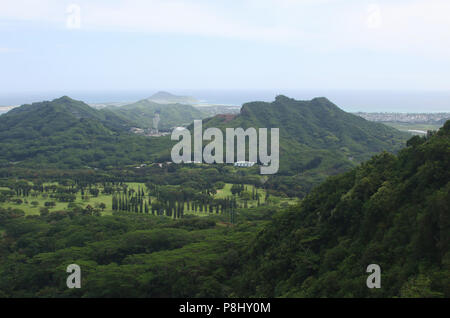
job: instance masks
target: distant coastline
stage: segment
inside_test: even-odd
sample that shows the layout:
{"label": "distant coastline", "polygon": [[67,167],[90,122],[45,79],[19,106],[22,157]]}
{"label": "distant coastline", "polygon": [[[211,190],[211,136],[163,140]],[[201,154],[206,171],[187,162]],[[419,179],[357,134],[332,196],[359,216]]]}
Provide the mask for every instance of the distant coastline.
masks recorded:
{"label": "distant coastline", "polygon": [[[272,102],[277,95],[283,94],[299,100],[309,100],[315,97],[326,97],[332,102],[347,112],[387,113],[450,113],[450,91],[391,91],[375,90],[371,91],[353,90],[285,90],[281,89],[267,90],[184,90],[168,90],[172,93],[185,96],[193,96],[200,101],[198,105],[213,105],[240,106],[246,102],[257,101]],[[138,90],[134,91],[86,91],[27,93],[0,94],[0,107],[12,105],[19,105],[46,100],[52,100],[67,95],[90,104],[120,103],[124,104],[138,101],[158,91],[156,90]]]}

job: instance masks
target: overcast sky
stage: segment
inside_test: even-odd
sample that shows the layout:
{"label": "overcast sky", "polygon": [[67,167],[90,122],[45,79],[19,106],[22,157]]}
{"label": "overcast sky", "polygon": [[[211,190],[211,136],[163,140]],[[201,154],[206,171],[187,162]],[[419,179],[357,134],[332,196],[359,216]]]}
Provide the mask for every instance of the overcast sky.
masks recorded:
{"label": "overcast sky", "polygon": [[57,0],[0,0],[0,94],[30,91],[84,90],[207,89],[360,89],[421,90],[450,90],[450,0],[390,0],[386,1],[344,0],[91,0],[70,1]]}

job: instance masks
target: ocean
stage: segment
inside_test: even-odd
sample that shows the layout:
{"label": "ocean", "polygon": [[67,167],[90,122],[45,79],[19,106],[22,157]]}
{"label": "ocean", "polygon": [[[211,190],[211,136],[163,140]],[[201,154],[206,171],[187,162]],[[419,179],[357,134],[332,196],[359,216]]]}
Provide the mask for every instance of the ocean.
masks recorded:
{"label": "ocean", "polygon": [[[203,103],[240,106],[244,103],[254,101],[273,101],[276,95],[282,94],[295,99],[306,100],[316,97],[325,97],[347,112],[384,112],[417,113],[450,112],[450,91],[389,91],[373,90],[369,91],[335,90],[285,90],[281,89],[267,90],[201,90],[173,89],[168,91],[173,94],[195,97]],[[30,93],[0,94],[0,106],[19,105],[46,100],[51,100],[66,95],[87,103],[132,102],[146,98],[159,91],[153,88],[148,90],[124,91],[78,91]]]}

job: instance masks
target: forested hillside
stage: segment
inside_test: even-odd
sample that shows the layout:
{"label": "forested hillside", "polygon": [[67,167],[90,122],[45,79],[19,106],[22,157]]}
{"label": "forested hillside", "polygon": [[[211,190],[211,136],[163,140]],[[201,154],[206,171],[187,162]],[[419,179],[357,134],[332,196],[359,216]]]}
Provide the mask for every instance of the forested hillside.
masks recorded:
{"label": "forested hillside", "polygon": [[273,103],[259,102],[253,102],[244,104],[239,115],[235,117],[229,116],[217,116],[205,122],[205,126],[212,127],[243,127],[280,128],[280,157],[283,172],[302,173],[311,160],[316,159],[317,163],[315,166],[327,166],[331,169],[330,160],[336,163],[336,159],[341,164],[365,160],[369,158],[376,153],[383,151],[395,152],[401,149],[409,136],[389,127],[379,124],[367,121],[358,116],[345,112],[325,98],[316,98],[310,101],[299,101],[280,95]]}
{"label": "forested hillside", "polygon": [[160,91],[147,98],[147,100],[152,101],[159,104],[181,104],[190,105],[199,103],[199,100],[191,96],[181,96],[172,94],[168,92],[162,91]]}
{"label": "forested hillside", "polygon": [[[182,124],[187,124],[206,115],[192,106],[176,104],[160,105],[146,99],[130,105],[99,110],[94,109],[82,102],[63,97],[50,102],[44,102],[21,106],[0,117],[0,165],[4,167],[21,166],[40,168],[47,167],[65,169],[93,168],[108,169],[158,161],[171,161],[170,152],[174,143],[168,137],[148,138],[130,133],[130,127],[153,128],[153,120],[157,113],[159,117],[158,129],[162,130]],[[369,122],[357,116],[344,112],[325,98],[317,98],[310,101],[298,101],[279,95],[273,103],[256,102],[244,104],[239,115],[220,115],[204,120],[204,128],[211,127],[228,128],[247,127],[280,128],[280,169],[277,175],[271,177],[267,182],[268,187],[291,196],[302,197],[328,176],[346,171],[372,155],[384,150],[394,152],[401,148],[406,141],[408,135],[380,124]]]}
{"label": "forested hillside", "polygon": [[[239,209],[237,224],[229,224],[219,215],[212,214],[203,218],[189,217],[175,221],[163,216],[140,213],[116,213],[111,216],[98,216],[91,209],[73,205],[71,210],[24,217],[19,209],[0,209],[2,236],[0,240],[0,296],[19,297],[234,297],[238,296],[281,297],[450,297],[450,120],[436,135],[427,138],[413,137],[397,156],[384,152],[344,174],[330,178],[311,193],[298,205],[280,212],[278,207],[269,205]],[[67,289],[65,284],[67,264],[79,264],[83,272],[83,289]],[[366,286],[368,264],[381,265],[381,289],[370,289]]]}
{"label": "forested hillside", "polygon": [[71,169],[89,166],[103,168],[110,166],[118,166],[151,160],[150,159],[164,144],[160,140],[133,135],[128,132],[131,122],[117,116],[109,111],[101,111],[94,109],[82,102],[74,100],[68,97],[64,97],[54,100],[26,105],[16,108],[0,117],[0,165],[6,166],[12,163],[31,166],[35,168],[52,167]]}
{"label": "forested hillside", "polygon": [[[428,138],[415,136],[408,143],[409,147],[401,151],[398,156],[382,153],[345,174],[333,177],[315,189],[300,205],[277,215],[272,223],[259,233],[251,247],[248,257],[244,263],[245,271],[238,281],[243,281],[241,294],[254,296],[331,297],[434,297],[441,296],[450,297],[450,120],[434,137]],[[382,289],[370,290],[365,285],[366,275],[365,270],[369,264],[380,264],[382,271]]]}
{"label": "forested hillside", "polygon": [[148,99],[144,99],[135,103],[118,107],[108,107],[103,109],[102,111],[111,112],[124,120],[131,121],[135,127],[144,128],[151,128],[155,129],[153,119],[157,113],[159,116],[158,130],[168,130],[171,128],[190,124],[196,119],[201,119],[206,118],[207,114],[190,105],[182,104],[159,104]]}
{"label": "forested hillside", "polygon": [[345,112],[325,98],[316,98],[310,101],[299,101],[280,95],[273,103],[255,102],[244,104],[239,115],[219,115],[204,121],[204,127],[218,127],[224,130],[228,127],[280,128],[280,171],[269,180],[274,187],[293,196],[302,196],[309,192],[311,188],[321,182],[328,176],[344,172],[361,162],[382,151],[395,152],[403,147],[410,135],[378,123],[370,122],[358,116]]}

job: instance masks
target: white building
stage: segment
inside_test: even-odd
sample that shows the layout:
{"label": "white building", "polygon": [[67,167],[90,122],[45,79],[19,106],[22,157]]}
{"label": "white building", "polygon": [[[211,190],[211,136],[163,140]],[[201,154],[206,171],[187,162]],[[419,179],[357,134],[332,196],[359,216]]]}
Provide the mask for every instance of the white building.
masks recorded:
{"label": "white building", "polygon": [[235,162],[234,165],[236,167],[251,167],[255,165],[255,162],[239,161],[237,162]]}

